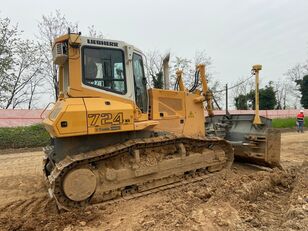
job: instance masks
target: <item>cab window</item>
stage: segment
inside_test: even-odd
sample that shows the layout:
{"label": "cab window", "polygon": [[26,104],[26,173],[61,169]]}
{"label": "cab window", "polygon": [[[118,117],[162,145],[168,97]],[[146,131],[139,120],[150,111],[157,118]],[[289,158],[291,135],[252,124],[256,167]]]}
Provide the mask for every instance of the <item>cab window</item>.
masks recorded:
{"label": "cab window", "polygon": [[125,70],[124,65],[124,54],[122,50],[116,49],[105,48],[93,47],[83,47],[83,83],[90,86],[105,90],[110,91],[121,94],[125,94],[126,92]]}
{"label": "cab window", "polygon": [[134,79],[135,91],[135,95],[136,103],[140,110],[144,113],[148,112],[147,111],[148,103],[148,98],[146,84],[146,80],[144,72],[143,65],[142,56],[138,54],[134,53],[133,56],[133,71]]}

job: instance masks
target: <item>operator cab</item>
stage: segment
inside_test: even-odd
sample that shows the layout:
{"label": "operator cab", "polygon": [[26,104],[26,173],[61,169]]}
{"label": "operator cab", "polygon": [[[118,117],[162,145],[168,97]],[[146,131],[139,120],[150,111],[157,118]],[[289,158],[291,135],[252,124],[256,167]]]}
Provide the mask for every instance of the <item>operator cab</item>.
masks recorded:
{"label": "operator cab", "polygon": [[143,60],[143,55],[141,51],[124,42],[120,41],[105,39],[95,39],[81,36],[77,34],[68,34],[57,39],[53,48],[53,53],[54,63],[59,65],[59,85],[60,91],[59,96],[64,98],[71,97],[108,97],[111,95],[134,101],[142,113],[147,113],[148,109],[148,96]]}

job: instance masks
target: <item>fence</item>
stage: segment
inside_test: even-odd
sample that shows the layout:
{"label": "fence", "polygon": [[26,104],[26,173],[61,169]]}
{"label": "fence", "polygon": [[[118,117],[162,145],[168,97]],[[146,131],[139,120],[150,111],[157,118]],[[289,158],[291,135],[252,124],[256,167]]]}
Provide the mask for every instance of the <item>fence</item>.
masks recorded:
{"label": "fence", "polygon": [[[0,127],[8,127],[25,126],[33,124],[40,123],[42,120],[40,116],[43,110],[39,109],[38,110],[34,110],[14,109],[16,110],[8,109],[0,109]],[[260,110],[260,115],[269,118],[285,118],[296,117],[300,110],[295,109],[290,109],[288,110]],[[250,110],[230,110],[229,112],[232,114],[254,114],[254,111]],[[214,114],[221,115],[226,113],[222,110],[220,111],[214,111]],[[304,112],[308,116],[308,109],[305,109]]]}
{"label": "fence", "polygon": [[[273,119],[280,118],[295,118],[299,111],[298,109],[287,109],[285,110],[260,110],[260,115],[265,117]],[[229,113],[232,114],[254,114],[256,113],[252,110],[229,110]],[[221,115],[225,114],[225,110],[221,110],[219,111],[217,110],[213,113],[217,115]],[[308,115],[308,109],[304,109],[304,114],[307,115]]]}
{"label": "fence", "polygon": [[8,127],[25,126],[40,123],[42,120],[40,116],[43,110],[39,109],[40,110],[35,110],[15,109],[0,109],[0,127]]}

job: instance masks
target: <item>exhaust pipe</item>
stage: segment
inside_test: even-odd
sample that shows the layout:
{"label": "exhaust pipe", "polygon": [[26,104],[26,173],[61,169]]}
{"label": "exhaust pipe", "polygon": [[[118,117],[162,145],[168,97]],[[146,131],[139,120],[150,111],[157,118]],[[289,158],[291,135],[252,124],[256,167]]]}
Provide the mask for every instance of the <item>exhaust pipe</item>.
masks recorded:
{"label": "exhaust pipe", "polygon": [[164,88],[165,90],[169,90],[170,85],[169,80],[169,66],[170,52],[164,57],[163,62],[163,67],[164,83]]}

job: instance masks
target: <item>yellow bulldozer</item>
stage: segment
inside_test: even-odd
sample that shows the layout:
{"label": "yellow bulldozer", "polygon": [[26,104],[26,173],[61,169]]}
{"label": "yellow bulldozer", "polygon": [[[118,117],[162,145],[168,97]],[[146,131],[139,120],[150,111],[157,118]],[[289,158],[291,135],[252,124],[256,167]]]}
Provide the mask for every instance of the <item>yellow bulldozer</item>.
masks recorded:
{"label": "yellow bulldozer", "polygon": [[[205,104],[215,128],[224,118],[214,118],[212,111],[212,95],[208,88],[205,71],[205,65],[197,65],[195,85],[191,90],[187,90],[183,83],[181,70],[177,72],[177,90],[159,89],[147,89],[143,53],[135,47],[122,41],[84,37],[79,34],[69,33],[55,39],[53,46],[53,59],[58,68],[59,93],[57,102],[42,122],[52,138],[52,145],[45,148],[44,169],[50,196],[54,198],[59,208],[67,210],[138,194],[142,194],[162,188],[200,179],[210,173],[231,167],[235,149],[243,156],[253,157],[256,153],[261,162],[274,166],[279,163],[279,152],[277,148],[272,156],[268,155],[271,150],[271,139],[278,139],[269,136],[265,130],[255,132],[246,128],[247,133],[233,141],[227,139],[231,129],[225,129],[225,135],[220,137],[214,132],[205,132],[211,127],[205,122],[204,109]],[[227,122],[235,132],[237,122],[233,119]],[[255,127],[247,118],[244,127]],[[200,80],[202,91],[195,88]],[[263,122],[267,128],[267,121]],[[242,138],[242,144],[238,143]]]}

